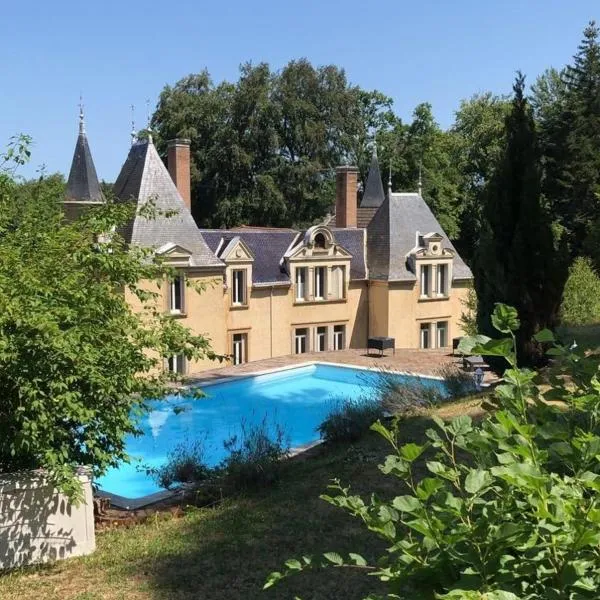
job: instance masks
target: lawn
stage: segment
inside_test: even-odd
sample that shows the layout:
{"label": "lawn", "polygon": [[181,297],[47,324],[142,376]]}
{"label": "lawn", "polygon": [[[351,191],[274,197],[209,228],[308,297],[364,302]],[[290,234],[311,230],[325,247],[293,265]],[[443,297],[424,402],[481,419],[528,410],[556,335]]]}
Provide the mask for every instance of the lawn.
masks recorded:
{"label": "lawn", "polygon": [[[289,599],[298,596],[305,600],[338,599],[351,600],[363,598],[369,591],[377,591],[377,582],[361,573],[335,570],[309,572],[287,580],[275,588],[262,592],[262,586],[269,572],[279,569],[287,558],[304,554],[315,554],[333,550],[343,552],[358,551],[368,558],[376,556],[382,550],[378,539],[364,530],[355,520],[318,499],[331,479],[337,477],[357,491],[366,494],[375,491],[382,496],[397,495],[401,491],[393,479],[384,477],[376,467],[389,449],[377,435],[370,434],[358,444],[328,448],[321,447],[311,456],[289,461],[280,484],[267,490],[224,501],[214,508],[188,508],[180,518],[169,514],[156,515],[143,524],[98,533],[96,553],[90,556],[61,562],[43,567],[24,569],[0,576],[0,597],[4,600],[29,599],[43,600],[156,599],[224,600],[239,599]],[[407,419],[402,426],[402,436],[406,441],[419,440],[431,423],[430,417],[424,416]],[[436,412],[445,418],[464,413],[480,414],[479,402],[471,401],[447,405]]]}

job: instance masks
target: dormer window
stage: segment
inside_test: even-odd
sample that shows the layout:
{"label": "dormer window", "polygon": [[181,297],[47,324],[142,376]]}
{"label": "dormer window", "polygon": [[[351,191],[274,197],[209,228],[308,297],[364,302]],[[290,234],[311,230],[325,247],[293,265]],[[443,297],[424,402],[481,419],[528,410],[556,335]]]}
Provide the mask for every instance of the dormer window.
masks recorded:
{"label": "dormer window", "polygon": [[324,249],[326,248],[326,241],[325,237],[323,233],[317,233],[314,238],[314,242],[315,248]]}
{"label": "dormer window", "polygon": [[431,294],[431,265],[421,265],[420,272],[420,295],[423,297],[429,297]]}
{"label": "dormer window", "polygon": [[437,295],[442,297],[448,296],[448,264],[437,264]]}
{"label": "dormer window", "polygon": [[246,301],[246,269],[238,269],[232,271],[232,304],[235,306],[245,306],[247,302]]}
{"label": "dormer window", "polygon": [[182,314],[184,311],[184,293],[185,287],[184,278],[182,275],[178,275],[171,280],[169,286],[169,312],[172,314]]}

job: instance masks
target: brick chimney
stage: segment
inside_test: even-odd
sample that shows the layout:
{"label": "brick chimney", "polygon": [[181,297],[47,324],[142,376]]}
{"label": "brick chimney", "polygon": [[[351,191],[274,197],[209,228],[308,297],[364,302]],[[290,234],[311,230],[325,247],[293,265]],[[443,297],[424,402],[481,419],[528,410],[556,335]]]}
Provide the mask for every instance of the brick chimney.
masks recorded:
{"label": "brick chimney", "polygon": [[191,185],[190,156],[190,139],[173,139],[168,142],[168,154],[167,158],[168,170],[187,208],[191,211]]}
{"label": "brick chimney", "polygon": [[354,166],[340,166],[336,168],[336,227],[345,228],[357,228],[357,190],[358,168]]}

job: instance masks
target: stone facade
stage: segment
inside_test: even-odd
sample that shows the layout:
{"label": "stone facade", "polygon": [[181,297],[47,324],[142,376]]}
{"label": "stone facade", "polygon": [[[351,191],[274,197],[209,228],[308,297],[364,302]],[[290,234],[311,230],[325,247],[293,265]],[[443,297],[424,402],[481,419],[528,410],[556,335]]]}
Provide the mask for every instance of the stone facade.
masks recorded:
{"label": "stone facade", "polygon": [[[137,217],[130,229],[128,243],[152,248],[182,274],[159,288],[159,307],[195,331],[208,337],[215,353],[228,356],[229,364],[268,359],[287,355],[367,347],[368,336],[393,336],[397,348],[446,349],[462,332],[459,322],[472,277],[420,194],[384,194],[377,158],[373,159],[361,206],[357,201],[357,168],[345,166],[337,169],[336,214],[323,224],[302,230],[244,227],[228,230],[202,230],[197,227],[190,214],[190,157],[188,140],[174,140],[169,147],[169,168],[165,167],[150,139],[134,143],[113,189],[122,202],[134,202],[141,206],[151,198],[158,208],[176,215],[157,222]],[[166,361],[164,366],[191,374],[215,367],[210,361],[186,364],[182,356]],[[200,283],[205,290],[199,294],[193,289]],[[87,146],[87,139],[78,139],[78,144]],[[129,298],[135,308],[137,300]]]}

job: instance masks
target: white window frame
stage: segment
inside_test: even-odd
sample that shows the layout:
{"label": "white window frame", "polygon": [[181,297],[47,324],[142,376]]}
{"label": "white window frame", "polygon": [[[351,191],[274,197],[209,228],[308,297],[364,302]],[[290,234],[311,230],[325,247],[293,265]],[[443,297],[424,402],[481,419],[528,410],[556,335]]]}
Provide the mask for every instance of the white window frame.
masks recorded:
{"label": "white window frame", "polygon": [[[436,346],[439,348],[444,348],[448,347],[449,336],[448,335],[448,321],[438,321],[436,324]],[[444,331],[445,340],[443,341],[446,343],[442,344],[440,342],[440,332]]]}
{"label": "white window frame", "polygon": [[333,266],[331,272],[331,289],[332,295],[334,299],[345,299],[345,267],[341,266]]}
{"label": "white window frame", "polygon": [[[432,348],[431,331],[431,323],[420,323],[419,328],[419,345],[420,349],[428,349]],[[424,344],[424,336],[425,332],[427,337],[427,345]]]}
{"label": "white window frame", "polygon": [[[300,354],[306,353],[309,351],[308,344],[308,328],[302,327],[304,328],[296,328],[294,332],[294,354]],[[304,345],[304,349],[302,349],[302,345]]]}
{"label": "white window frame", "polygon": [[[232,272],[232,306],[245,306],[247,303],[247,292],[246,287],[247,273],[247,269],[233,269]],[[238,280],[241,279],[241,282]]]}
{"label": "white window frame", "polygon": [[314,268],[314,296],[315,300],[323,301],[327,299],[327,268],[323,266],[319,266]]}
{"label": "white window frame", "polygon": [[186,363],[186,357],[182,353],[177,355],[173,355],[167,358],[167,370],[172,373],[185,374],[187,366]]}
{"label": "white window frame", "polygon": [[247,340],[248,338],[247,333],[232,333],[232,361],[234,365],[243,364],[247,362]]}
{"label": "white window frame", "polygon": [[432,285],[431,276],[432,266],[431,264],[425,264],[420,266],[420,297],[431,297]]}
{"label": "white window frame", "polygon": [[307,267],[296,267],[296,301],[301,302],[305,301],[307,296],[307,287],[308,271]]}
{"label": "white window frame", "polygon": [[[328,343],[328,330],[327,326],[317,326],[315,329],[315,352],[322,352],[327,351]],[[320,343],[321,339],[323,342],[323,349],[320,348]]]}
{"label": "white window frame", "polygon": [[339,325],[334,325],[333,330],[333,348],[335,351],[344,350],[345,348],[346,326],[342,324],[337,324]]}
{"label": "white window frame", "polygon": [[449,266],[444,263],[437,265],[436,272],[436,289],[438,297],[448,297],[448,284]]}
{"label": "white window frame", "polygon": [[[183,314],[185,305],[185,282],[183,274],[179,274],[169,281],[169,310],[170,314]],[[177,302],[177,295],[179,291],[179,302]]]}

